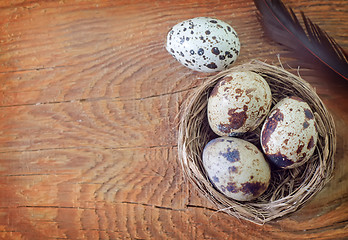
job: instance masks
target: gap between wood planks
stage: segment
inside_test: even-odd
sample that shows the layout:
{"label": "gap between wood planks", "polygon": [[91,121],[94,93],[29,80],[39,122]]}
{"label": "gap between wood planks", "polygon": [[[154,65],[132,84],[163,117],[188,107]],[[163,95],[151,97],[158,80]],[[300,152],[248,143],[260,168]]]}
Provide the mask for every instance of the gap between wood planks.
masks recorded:
{"label": "gap between wood planks", "polygon": [[48,70],[53,70],[59,68],[71,67],[73,65],[57,65],[59,66],[43,67],[38,67],[25,69],[21,69],[5,71],[0,72],[0,74],[16,73],[19,72],[35,71]]}
{"label": "gap between wood planks", "polygon": [[[186,211],[190,208],[194,208],[203,209],[208,211],[217,212],[217,210],[212,208],[202,206],[198,205],[187,204],[186,203],[185,208],[181,209],[179,207],[179,209],[168,207],[157,205],[145,203],[128,201],[124,201],[120,202],[114,202],[114,204],[123,204],[138,205],[146,207],[150,207],[159,209],[163,210],[176,211]],[[47,206],[24,205],[20,205],[13,208],[44,208],[63,209],[82,209],[82,210],[86,209],[90,210],[94,210],[97,208],[89,207],[82,207],[62,206],[57,206],[53,205]],[[7,209],[12,207],[2,207],[2,209]]]}
{"label": "gap between wood planks", "polygon": [[90,149],[109,150],[119,150],[138,149],[144,149],[167,148],[173,148],[177,147],[177,144],[174,144],[170,145],[160,145],[146,146],[142,146],[122,147],[70,147],[52,148],[32,149],[15,150],[7,151],[0,152],[0,154],[10,153],[21,152],[38,152],[43,151],[62,150],[71,150],[86,149]]}
{"label": "gap between wood planks", "polygon": [[36,103],[32,103],[13,105],[8,105],[0,106],[0,108],[20,107],[25,106],[36,106],[43,105],[60,104],[65,103],[86,102],[95,102],[107,100],[108,101],[123,101],[121,102],[130,101],[139,101],[154,98],[165,96],[173,94],[177,94],[183,92],[189,91],[193,89],[197,88],[197,86],[193,86],[195,87],[192,87],[180,90],[167,93],[158,94],[150,95],[145,97],[139,98],[129,98],[121,99],[120,97],[116,97],[112,98],[108,97],[87,98],[68,100],[62,101],[42,102]]}

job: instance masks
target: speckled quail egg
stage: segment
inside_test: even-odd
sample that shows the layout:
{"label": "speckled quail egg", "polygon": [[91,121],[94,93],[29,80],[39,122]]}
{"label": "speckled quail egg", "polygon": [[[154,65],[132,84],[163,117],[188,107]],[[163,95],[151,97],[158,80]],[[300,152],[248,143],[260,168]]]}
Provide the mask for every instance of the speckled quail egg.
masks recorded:
{"label": "speckled quail egg", "polygon": [[226,196],[239,201],[249,201],[258,197],[265,192],[269,185],[271,176],[271,170],[261,151],[253,144],[242,139],[231,137],[220,137],[210,141],[205,147],[203,151],[203,165],[211,182],[218,190]]}
{"label": "speckled quail egg", "polygon": [[311,157],[314,152],[318,137],[318,135],[314,115],[309,105],[299,97],[292,96],[283,99],[274,106],[264,124],[261,131],[261,142],[262,148],[267,158],[277,166],[286,169],[298,167],[303,164]]}
{"label": "speckled quail egg", "polygon": [[234,72],[227,75],[218,82],[212,90],[208,99],[207,112],[209,124],[212,130],[219,136],[237,136],[243,133],[256,129],[266,117],[271,107],[272,99],[271,89],[265,79],[260,75],[250,71],[245,71],[243,72]]}
{"label": "speckled quail egg", "polygon": [[240,42],[236,32],[230,25],[218,19],[207,17],[198,17],[178,23],[168,32],[167,39],[166,48],[169,53],[181,63],[191,69],[203,72],[214,72],[224,70],[234,62],[235,62],[239,54],[240,48]]}

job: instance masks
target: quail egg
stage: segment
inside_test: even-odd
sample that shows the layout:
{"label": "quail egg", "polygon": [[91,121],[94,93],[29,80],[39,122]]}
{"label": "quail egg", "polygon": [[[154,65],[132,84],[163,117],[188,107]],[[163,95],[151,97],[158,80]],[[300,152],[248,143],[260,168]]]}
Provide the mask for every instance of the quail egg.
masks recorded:
{"label": "quail egg", "polygon": [[227,75],[220,80],[215,86],[211,92],[208,101],[207,112],[209,124],[212,130],[219,136],[237,136],[243,133],[251,131],[257,128],[266,117],[270,109],[272,101],[272,96],[270,88],[268,84],[264,78],[258,74],[250,71],[243,72],[234,72]]}
{"label": "quail egg", "polygon": [[240,42],[236,31],[227,23],[218,19],[207,17],[198,17],[192,19],[186,20],[177,24],[171,28],[167,35],[167,39],[166,48],[169,53],[182,64],[191,69],[203,72],[213,72],[220,71],[227,68],[236,61],[240,50]]}
{"label": "quail egg", "polygon": [[261,142],[262,148],[267,158],[277,166],[286,169],[298,167],[303,164],[313,155],[317,141],[318,135],[314,115],[309,105],[299,97],[293,96],[281,100],[274,106],[264,124],[261,131]]}
{"label": "quail egg", "polygon": [[261,151],[256,146],[249,142],[242,139],[231,137],[220,137],[212,140],[206,145],[203,151],[203,165],[212,184],[222,193],[226,196],[239,201],[249,201],[258,197],[265,192],[269,185],[271,176],[271,170]]}

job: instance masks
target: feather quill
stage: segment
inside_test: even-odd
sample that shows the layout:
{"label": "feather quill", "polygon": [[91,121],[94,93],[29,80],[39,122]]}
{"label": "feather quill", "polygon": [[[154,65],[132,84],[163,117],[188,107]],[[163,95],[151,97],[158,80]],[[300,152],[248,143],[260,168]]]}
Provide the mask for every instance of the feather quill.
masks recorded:
{"label": "feather quill", "polygon": [[254,0],[256,6],[259,11],[259,18],[267,35],[275,41],[285,46],[290,50],[289,57],[294,58],[300,61],[301,67],[318,70],[322,73],[328,73],[337,78],[348,80],[348,55],[340,46],[336,41],[317,25],[312,22],[302,11],[301,14],[304,26],[303,27],[292,9],[285,6],[281,0]]}

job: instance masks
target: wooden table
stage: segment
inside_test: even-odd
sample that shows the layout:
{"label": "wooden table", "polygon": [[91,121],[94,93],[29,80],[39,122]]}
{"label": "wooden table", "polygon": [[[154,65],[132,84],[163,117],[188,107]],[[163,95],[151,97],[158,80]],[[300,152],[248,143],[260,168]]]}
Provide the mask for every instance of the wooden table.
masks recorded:
{"label": "wooden table", "polygon": [[[282,48],[265,37],[256,16],[256,9],[252,0],[201,1],[197,0],[171,1],[136,0],[132,1],[77,1],[2,0],[0,4],[0,208],[0,239],[297,239],[348,239],[348,117],[347,84],[334,84],[325,80],[310,81],[334,117],[337,129],[337,146],[334,175],[330,183],[300,210],[286,217],[261,226],[231,217],[221,212],[216,212],[216,208],[186,182],[177,161],[177,114],[183,101],[210,74],[198,73],[185,68],[167,53],[164,47],[167,31],[176,23],[196,16],[212,16],[230,23],[238,33],[242,44],[241,55],[235,64],[240,64],[256,59],[278,64],[278,53],[285,53]],[[303,11],[331,35],[344,48],[348,49],[348,2],[344,0],[283,0],[297,12]]]}

